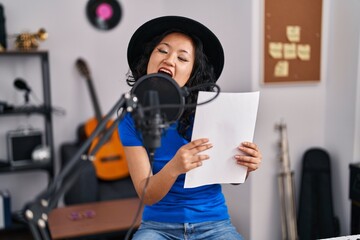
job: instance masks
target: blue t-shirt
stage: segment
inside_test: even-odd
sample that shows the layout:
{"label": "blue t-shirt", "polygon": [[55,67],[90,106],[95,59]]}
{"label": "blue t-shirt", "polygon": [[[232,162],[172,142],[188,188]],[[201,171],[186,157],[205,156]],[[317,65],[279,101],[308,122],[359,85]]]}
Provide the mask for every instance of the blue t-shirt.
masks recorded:
{"label": "blue t-shirt", "polygon": [[[209,185],[193,188],[184,188],[185,174],[181,174],[178,178],[166,196],[158,202],[150,206],[145,206],[142,219],[146,221],[168,222],[177,223],[192,223],[210,221],[216,221],[229,219],[228,209],[225,203],[225,199],[221,190],[221,185],[217,184]],[[177,133],[177,123],[173,123],[165,132],[161,140],[161,147],[155,150],[153,166],[153,175],[158,172],[170,161],[180,147],[189,142]],[[143,146],[140,132],[136,130],[133,119],[128,112],[119,125],[119,133],[123,146]]]}

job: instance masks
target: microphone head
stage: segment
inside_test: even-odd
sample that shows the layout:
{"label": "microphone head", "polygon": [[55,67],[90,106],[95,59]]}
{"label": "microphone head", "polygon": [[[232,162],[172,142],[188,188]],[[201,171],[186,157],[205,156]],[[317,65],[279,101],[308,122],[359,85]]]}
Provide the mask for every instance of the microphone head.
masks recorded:
{"label": "microphone head", "polygon": [[160,110],[159,95],[158,91],[150,90],[145,92],[145,101],[141,104],[145,107],[153,107],[155,108],[150,111],[144,113],[147,115],[153,115],[159,113],[160,115],[161,111]]}
{"label": "microphone head", "polygon": [[15,78],[14,85],[15,87],[20,90],[24,90],[30,92],[31,90],[24,80],[19,78],[17,78],[16,80]]}
{"label": "microphone head", "polygon": [[148,97],[149,91],[154,91],[158,92],[159,102],[159,106],[166,105],[174,105],[174,107],[165,108],[161,108],[161,114],[166,122],[174,122],[178,120],[181,116],[184,110],[185,100],[183,95],[183,91],[178,85],[174,79],[169,76],[165,74],[160,73],[156,73],[143,76],[136,82],[131,91],[138,99],[140,104],[144,106],[149,104]]}

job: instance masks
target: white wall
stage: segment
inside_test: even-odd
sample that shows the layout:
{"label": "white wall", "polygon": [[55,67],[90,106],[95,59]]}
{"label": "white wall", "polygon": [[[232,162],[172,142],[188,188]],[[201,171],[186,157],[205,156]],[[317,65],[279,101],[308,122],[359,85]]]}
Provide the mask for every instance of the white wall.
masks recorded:
{"label": "white wall", "polygon": [[[311,85],[286,85],[268,86],[260,85],[262,60],[261,54],[262,34],[262,17],[263,5],[261,0],[253,2],[254,23],[253,34],[254,38],[253,53],[255,57],[253,68],[253,89],[260,89],[263,99],[260,105],[260,113],[257,132],[259,133],[259,143],[266,145],[263,149],[265,156],[270,157],[271,162],[258,173],[261,177],[254,178],[252,184],[252,199],[265,199],[268,195],[268,201],[264,201],[260,204],[252,204],[251,219],[251,239],[281,239],[280,231],[274,229],[271,221],[279,222],[279,212],[277,190],[275,179],[279,157],[275,155],[274,146],[270,143],[275,143],[273,132],[271,132],[274,123],[280,117],[284,117],[288,125],[290,156],[296,179],[297,198],[298,202],[300,184],[302,155],[306,149],[317,146],[325,148],[331,154],[333,194],[335,213],[340,219],[341,236],[350,234],[350,202],[348,198],[349,194],[349,163],[359,162],[359,129],[359,75],[358,71],[359,61],[359,15],[360,5],[358,1],[323,1],[322,65],[320,83]],[[259,224],[262,230],[258,232]]]}
{"label": "white wall", "polygon": [[[52,105],[66,109],[66,116],[54,116],[54,133],[57,158],[59,162],[59,145],[65,142],[74,141],[77,126],[93,116],[93,110],[85,81],[76,70],[74,63],[79,56],[88,60],[102,111],[107,111],[123,93],[129,89],[125,83],[125,75],[128,69],[126,58],[126,49],[128,41],[135,29],[145,21],[156,16],[177,14],[195,18],[211,28],[218,36],[223,44],[226,56],[224,71],[219,81],[222,91],[245,91],[260,90],[261,94],[255,137],[255,141],[260,147],[264,156],[262,168],[255,172],[246,183],[240,186],[224,186],[233,221],[240,232],[248,239],[280,239],[280,213],[278,192],[276,179],[279,169],[279,159],[277,145],[279,137],[273,126],[282,119],[287,122],[291,163],[295,170],[296,186],[299,190],[302,156],[305,150],[314,146],[326,147],[333,156],[334,186],[335,212],[341,217],[342,234],[349,233],[349,207],[347,181],[348,183],[348,164],[354,160],[352,155],[358,147],[354,147],[356,87],[358,77],[359,37],[358,16],[359,4],[356,0],[340,1],[324,1],[323,41],[322,50],[323,63],[321,82],[314,84],[285,85],[269,86],[260,84],[262,73],[262,20],[263,0],[231,0],[219,1],[215,0],[179,1],[154,0],[150,1],[142,0],[120,1],[124,9],[122,21],[116,28],[107,32],[102,32],[93,28],[87,21],[85,14],[86,0],[71,1],[21,0],[2,0],[7,20],[7,30],[9,34],[28,30],[34,32],[43,26],[49,33],[49,39],[40,44],[42,49],[48,49],[50,54]],[[41,96],[37,62],[22,60],[18,67],[17,62],[0,59],[0,99],[15,103],[21,103],[23,97],[12,88],[13,80],[17,77],[24,77]],[[18,209],[46,186],[47,180],[45,173],[0,174],[0,189],[10,188],[13,198],[14,209]],[[14,128],[28,120],[11,117],[0,121],[0,158],[5,158],[4,131]],[[32,117],[29,121],[34,125],[38,124],[39,120]],[[348,32],[345,27],[351,27]]]}
{"label": "white wall", "polygon": [[331,29],[329,51],[329,59],[327,85],[325,135],[324,134],[325,144],[333,158],[334,199],[337,209],[337,213],[342,221],[342,232],[350,232],[350,212],[349,189],[349,163],[360,161],[359,155],[354,154],[359,151],[360,146],[355,144],[359,142],[354,139],[359,139],[359,135],[356,136],[356,130],[359,126],[359,118],[356,118],[356,114],[359,114],[359,85],[360,85],[358,73],[359,59],[359,51],[360,17],[358,13],[360,9],[360,5],[359,1],[352,0],[350,1],[334,1],[332,10]]}
{"label": "white wall", "polygon": [[328,3],[324,3],[323,18],[325,19],[323,27],[322,62],[324,67],[321,70],[321,81],[317,83],[299,84],[270,84],[266,85],[262,84],[263,48],[263,14],[264,8],[263,1],[253,1],[253,17],[254,21],[253,28],[253,75],[252,82],[254,90],[260,90],[261,94],[260,105],[257,126],[257,133],[256,138],[262,149],[265,159],[262,167],[253,178],[251,189],[251,198],[253,203],[251,207],[251,239],[281,239],[280,212],[281,214],[277,176],[280,171],[280,154],[278,145],[280,138],[279,132],[275,131],[275,125],[282,120],[287,124],[287,128],[291,166],[295,173],[296,202],[298,202],[301,177],[301,170],[302,156],[306,150],[312,147],[324,147],[324,135],[326,84],[326,75],[327,53],[326,49],[327,43],[327,19],[329,16]]}

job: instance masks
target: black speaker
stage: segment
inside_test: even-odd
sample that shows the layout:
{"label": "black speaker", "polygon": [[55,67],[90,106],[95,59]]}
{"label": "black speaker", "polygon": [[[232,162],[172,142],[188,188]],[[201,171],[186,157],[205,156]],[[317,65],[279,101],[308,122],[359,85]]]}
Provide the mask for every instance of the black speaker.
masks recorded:
{"label": "black speaker", "polygon": [[0,3],[0,45],[1,45],[0,47],[3,47],[5,49],[7,48],[6,33],[5,22],[5,18],[4,9],[2,5]]}
{"label": "black speaker", "polygon": [[349,165],[350,171],[349,193],[349,197],[351,201],[351,234],[359,234],[360,232],[360,163],[353,163]]}
{"label": "black speaker", "polygon": [[11,166],[17,166],[26,165],[33,162],[32,155],[33,151],[38,147],[43,145],[43,135],[41,131],[37,130],[29,129],[19,130],[11,131],[7,133],[8,156]]}

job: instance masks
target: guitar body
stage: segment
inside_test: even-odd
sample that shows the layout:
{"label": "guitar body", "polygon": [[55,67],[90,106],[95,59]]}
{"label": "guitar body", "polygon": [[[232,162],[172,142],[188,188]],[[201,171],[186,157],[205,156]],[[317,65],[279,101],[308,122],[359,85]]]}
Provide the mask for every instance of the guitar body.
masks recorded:
{"label": "guitar body", "polygon": [[[114,131],[109,139],[94,153],[92,157],[96,172],[97,177],[102,180],[114,180],[124,178],[129,176],[129,172],[125,156],[124,150],[117,131]],[[92,134],[103,117],[102,117],[99,105],[91,78],[90,71],[86,63],[83,59],[79,59],[76,61],[76,65],[80,73],[85,77],[90,93],[95,112],[95,117],[87,121],[84,125],[83,129],[85,137],[88,137]],[[96,146],[100,139],[102,134],[100,134],[93,141],[89,149],[89,153],[92,153],[92,151]],[[109,121],[107,124],[107,128],[112,125],[113,121]]]}
{"label": "guitar body", "polygon": [[[111,136],[109,140],[98,150],[94,156],[93,165],[94,163],[97,177],[103,180],[115,180],[120,178],[124,178],[129,176],[129,172],[127,164],[123,147],[119,139],[118,131],[114,131]],[[98,122],[96,118],[93,118],[86,122],[84,127],[86,135],[90,136],[92,132],[97,128]],[[94,148],[99,140],[99,138],[95,138],[92,143],[90,147],[89,152]],[[114,122],[110,121],[107,124],[107,128]]]}

